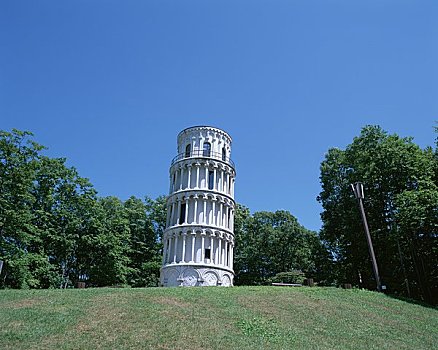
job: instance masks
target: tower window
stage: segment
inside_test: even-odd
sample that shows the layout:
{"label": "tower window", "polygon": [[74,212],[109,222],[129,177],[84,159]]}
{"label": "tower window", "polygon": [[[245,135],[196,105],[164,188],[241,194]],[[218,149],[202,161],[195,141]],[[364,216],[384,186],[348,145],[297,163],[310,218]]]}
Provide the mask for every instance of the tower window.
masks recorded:
{"label": "tower window", "polygon": [[211,250],[210,248],[206,248],[205,251],[205,259],[211,259]]}
{"label": "tower window", "polygon": [[208,142],[204,142],[203,147],[203,156],[206,157],[210,157],[211,153],[211,144]]}
{"label": "tower window", "polygon": [[182,203],[181,205],[180,218],[179,222],[180,224],[185,223],[186,206],[186,203]]}
{"label": "tower window", "polygon": [[208,189],[212,190],[214,187],[214,173],[213,171],[209,171],[208,174]]}
{"label": "tower window", "polygon": [[222,149],[222,160],[225,161],[226,161],[226,150],[224,146]]}
{"label": "tower window", "polygon": [[192,145],[188,144],[185,149],[185,158],[186,158],[190,157],[191,153],[191,146]]}

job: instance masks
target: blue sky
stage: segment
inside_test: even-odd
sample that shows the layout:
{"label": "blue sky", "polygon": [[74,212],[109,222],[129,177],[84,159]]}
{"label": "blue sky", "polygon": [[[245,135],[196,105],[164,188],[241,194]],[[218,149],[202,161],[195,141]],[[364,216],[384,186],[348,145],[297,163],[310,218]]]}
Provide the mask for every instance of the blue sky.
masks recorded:
{"label": "blue sky", "polygon": [[438,1],[399,0],[241,1],[119,0],[38,1],[2,0],[0,4],[0,130],[16,128],[34,132],[36,140],[49,148],[46,155],[64,157],[94,184],[100,195],[114,195],[126,200],[130,195],[155,197],[168,192],[168,166],[176,153],[176,136],[180,130],[193,125],[213,125],[224,129],[234,137],[232,155],[237,167],[236,200],[254,211],[283,209],[291,211],[305,227],[316,230],[320,228],[320,207],[316,200],[319,190],[319,165],[329,147],[346,147],[365,124],[378,124],[391,133],[412,137],[422,147],[434,144],[433,126],[438,117]]}

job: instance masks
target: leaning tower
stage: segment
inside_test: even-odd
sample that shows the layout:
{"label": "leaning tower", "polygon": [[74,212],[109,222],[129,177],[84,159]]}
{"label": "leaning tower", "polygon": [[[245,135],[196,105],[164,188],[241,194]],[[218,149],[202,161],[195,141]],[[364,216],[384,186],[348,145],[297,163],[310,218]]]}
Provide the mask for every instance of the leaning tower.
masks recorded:
{"label": "leaning tower", "polygon": [[163,235],[163,257],[160,280],[162,286],[232,286],[234,277],[233,266],[234,235],[233,230],[235,205],[234,196],[235,167],[230,157],[232,138],[224,131],[215,127],[203,126],[195,126],[182,130],[177,137],[177,147],[178,153],[171,163],[170,170],[170,188],[167,200],[167,217],[166,228]]}

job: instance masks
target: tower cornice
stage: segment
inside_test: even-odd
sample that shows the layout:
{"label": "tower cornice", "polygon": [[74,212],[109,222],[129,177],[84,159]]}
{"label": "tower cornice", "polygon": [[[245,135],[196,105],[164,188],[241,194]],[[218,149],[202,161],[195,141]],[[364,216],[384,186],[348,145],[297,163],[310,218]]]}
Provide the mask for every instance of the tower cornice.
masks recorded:
{"label": "tower cornice", "polygon": [[178,141],[182,136],[190,131],[197,130],[210,132],[214,132],[227,138],[229,143],[232,143],[232,137],[228,133],[221,129],[213,126],[199,125],[200,126],[195,126],[189,127],[183,130],[177,135]]}

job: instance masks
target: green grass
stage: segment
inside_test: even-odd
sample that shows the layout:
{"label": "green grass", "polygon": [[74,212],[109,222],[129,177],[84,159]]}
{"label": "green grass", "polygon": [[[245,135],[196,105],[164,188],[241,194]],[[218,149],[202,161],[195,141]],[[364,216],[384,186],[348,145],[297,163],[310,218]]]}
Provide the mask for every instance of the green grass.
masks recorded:
{"label": "green grass", "polygon": [[200,288],[101,289],[0,291],[0,348],[5,349],[246,349],[438,349],[438,310],[406,302],[373,292],[357,290],[345,290],[332,288],[240,287],[227,288],[206,287]]}

